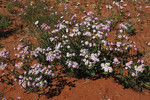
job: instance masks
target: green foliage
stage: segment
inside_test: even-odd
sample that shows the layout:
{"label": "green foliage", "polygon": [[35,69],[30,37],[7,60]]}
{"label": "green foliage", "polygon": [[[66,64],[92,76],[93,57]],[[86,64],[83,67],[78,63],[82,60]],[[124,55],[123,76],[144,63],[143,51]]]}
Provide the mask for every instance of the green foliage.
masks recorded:
{"label": "green foliage", "polygon": [[57,23],[58,19],[60,16],[60,14],[55,14],[55,13],[52,9],[50,12],[48,8],[49,2],[43,2],[39,0],[35,0],[35,2],[33,2],[29,0],[27,1],[26,2],[25,8],[24,12],[21,17],[24,22],[30,26],[34,26],[34,23],[37,21],[39,21],[39,24],[37,25],[41,25],[42,23],[46,23],[48,25],[52,27]]}
{"label": "green foliage", "polygon": [[127,34],[131,35],[135,35],[136,33],[135,32],[135,28],[132,26],[134,25],[130,19],[129,22],[124,22],[121,27]]}
{"label": "green foliage", "polygon": [[84,12],[84,7],[81,6],[79,7],[81,12]]}
{"label": "green foliage", "polygon": [[8,11],[11,13],[13,13],[14,9],[13,10],[14,6],[12,2],[10,2],[7,6]]}
{"label": "green foliage", "polygon": [[3,2],[4,1],[0,0],[0,4],[3,4]]}
{"label": "green foliage", "polygon": [[150,0],[146,0],[146,2],[150,3]]}
{"label": "green foliage", "polygon": [[127,23],[127,29],[125,30],[127,34],[131,35],[135,35],[135,28],[132,26],[134,25],[131,20]]}
{"label": "green foliage", "polygon": [[7,35],[5,33],[5,32],[8,28],[9,30],[10,20],[10,16],[5,14],[0,14],[0,37],[3,36]]}

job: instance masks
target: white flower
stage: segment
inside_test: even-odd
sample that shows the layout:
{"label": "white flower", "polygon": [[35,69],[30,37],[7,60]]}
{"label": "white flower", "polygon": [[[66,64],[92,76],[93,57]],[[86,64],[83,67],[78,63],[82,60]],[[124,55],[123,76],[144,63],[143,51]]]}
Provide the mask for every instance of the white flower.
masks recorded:
{"label": "white flower", "polygon": [[61,47],[61,43],[59,42],[55,47],[56,50],[60,48]]}
{"label": "white flower", "polygon": [[67,51],[66,57],[70,57],[70,55]]}
{"label": "white flower", "polygon": [[135,75],[135,73],[132,73],[133,78]]}
{"label": "white flower", "polygon": [[68,44],[67,48],[69,49],[70,47]]}
{"label": "white flower", "polygon": [[125,7],[121,6],[120,5],[120,9],[123,9]]}
{"label": "white flower", "polygon": [[123,4],[123,6],[127,6],[127,4]]}
{"label": "white flower", "polygon": [[88,45],[90,43],[87,41],[86,40],[85,45]]}
{"label": "white flower", "polygon": [[86,59],[83,59],[84,62],[86,62]]}
{"label": "white flower", "polygon": [[67,27],[66,30],[67,34],[69,31],[69,29]]}
{"label": "white flower", "polygon": [[89,47],[92,47],[92,43],[89,43]]}
{"label": "white flower", "polygon": [[85,55],[85,58],[88,58],[88,55]]}
{"label": "white flower", "polygon": [[124,0],[119,1],[122,2],[124,2]]}
{"label": "white flower", "polygon": [[103,70],[104,68],[104,72],[112,72],[113,70],[111,66],[110,68],[110,63],[102,63],[101,66]]}
{"label": "white flower", "polygon": [[88,65],[89,61],[88,59],[85,63],[85,65]]}
{"label": "white flower", "polygon": [[40,22],[38,21],[36,21],[35,24],[36,25]]}
{"label": "white flower", "polygon": [[106,8],[112,9],[112,6],[110,5],[105,5]]}

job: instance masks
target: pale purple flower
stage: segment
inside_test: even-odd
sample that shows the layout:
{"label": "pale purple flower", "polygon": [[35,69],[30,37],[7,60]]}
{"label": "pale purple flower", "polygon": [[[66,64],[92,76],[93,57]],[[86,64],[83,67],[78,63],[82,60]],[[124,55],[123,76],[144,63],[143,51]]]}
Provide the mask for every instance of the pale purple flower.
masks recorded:
{"label": "pale purple flower", "polygon": [[123,32],[122,28],[121,30],[119,30],[120,33],[124,33]]}
{"label": "pale purple flower", "polygon": [[20,100],[21,98],[22,97],[17,97],[17,100]]}
{"label": "pale purple flower", "polygon": [[0,58],[6,58],[9,53],[5,48],[1,51],[0,52]]}
{"label": "pale purple flower", "polygon": [[8,64],[5,64],[2,62],[1,61],[0,70],[5,70],[5,69],[7,65]]}
{"label": "pale purple flower", "polygon": [[120,47],[122,44],[122,42],[117,42],[116,45],[118,47]]}
{"label": "pale purple flower", "polygon": [[130,74],[134,77],[135,75],[135,73]]}
{"label": "pale purple flower", "polygon": [[44,23],[40,26],[43,28],[44,28],[48,25]]}
{"label": "pale purple flower", "polygon": [[121,39],[122,37],[122,35],[118,35],[118,38]]}
{"label": "pale purple flower", "polygon": [[101,63],[101,66],[103,70],[104,68],[104,72],[112,72],[113,70],[111,66],[110,68],[110,63]]}
{"label": "pale purple flower", "polygon": [[119,59],[115,57],[113,60],[113,63],[116,64],[120,64],[119,60],[117,60]]}
{"label": "pale purple flower", "polygon": [[19,70],[23,65],[23,62],[19,62],[21,63],[15,64],[15,68],[16,66]]}
{"label": "pale purple flower", "polygon": [[89,15],[95,14],[91,11],[86,14]]}

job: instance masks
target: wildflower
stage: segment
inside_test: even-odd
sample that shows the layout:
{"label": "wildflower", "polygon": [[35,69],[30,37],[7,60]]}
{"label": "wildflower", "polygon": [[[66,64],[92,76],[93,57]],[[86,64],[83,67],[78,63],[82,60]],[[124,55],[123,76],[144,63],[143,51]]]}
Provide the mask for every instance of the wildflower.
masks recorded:
{"label": "wildflower", "polygon": [[122,42],[117,42],[116,45],[118,47],[120,47],[122,44]]}
{"label": "wildflower", "polygon": [[9,53],[5,48],[1,51],[0,52],[0,58],[6,58]]}
{"label": "wildflower", "polygon": [[8,64],[5,64],[2,62],[1,61],[0,70],[5,70],[5,69],[7,65]]}
{"label": "wildflower", "polygon": [[123,4],[123,6],[127,6],[127,4]]}
{"label": "wildflower", "polygon": [[67,48],[69,49],[70,47],[68,44]]}
{"label": "wildflower", "polygon": [[70,69],[70,67],[74,68],[77,68],[78,70],[79,66],[77,62],[67,60],[66,63]]}
{"label": "wildflower", "polygon": [[70,57],[70,55],[67,51],[66,56],[66,57]]}
{"label": "wildflower", "polygon": [[18,100],[22,99],[20,98],[22,97],[17,97]]}
{"label": "wildflower", "polygon": [[40,26],[43,28],[44,28],[48,25],[44,23]]}
{"label": "wildflower", "polygon": [[15,64],[15,67],[19,68],[18,69],[23,66],[23,62],[19,62],[21,63]]}
{"label": "wildflower", "polygon": [[37,25],[39,22],[40,21],[37,21],[33,24]]}
{"label": "wildflower", "polygon": [[103,68],[105,72],[112,72],[113,70],[111,66],[110,68],[110,63],[103,63],[101,64],[102,70]]}
{"label": "wildflower", "polygon": [[[122,9],[125,7],[121,6],[120,5],[120,9]],[[121,11],[122,11],[123,10],[121,10]]]}
{"label": "wildflower", "polygon": [[130,61],[125,64],[127,68],[131,68],[131,66],[133,62],[134,61]]}
{"label": "wildflower", "polygon": [[92,43],[89,43],[89,47],[92,47]]}
{"label": "wildflower", "polygon": [[127,26],[123,25],[125,24],[120,24],[119,27],[124,29],[128,29]]}
{"label": "wildflower", "polygon": [[85,41],[85,45],[88,45],[90,43],[87,41]]}
{"label": "wildflower", "polygon": [[97,57],[99,56],[96,54],[92,53],[90,57],[94,62],[99,62],[99,59]]}
{"label": "wildflower", "polygon": [[85,65],[88,65],[89,61],[90,60],[86,60]]}
{"label": "wildflower", "polygon": [[126,71],[128,68],[129,67],[125,67]]}
{"label": "wildflower", "polygon": [[143,72],[144,68],[143,69],[144,65],[145,64],[142,64],[138,66],[134,66],[135,70],[135,71],[139,72]]}
{"label": "wildflower", "polygon": [[86,14],[89,15],[95,14],[91,11]]}
{"label": "wildflower", "polygon": [[55,49],[59,49],[61,47],[61,43],[59,42],[55,47]]}
{"label": "wildflower", "polygon": [[135,75],[135,73],[132,73],[133,78]]}
{"label": "wildflower", "polygon": [[124,33],[123,32],[122,28],[121,30],[119,30],[120,33]]}
{"label": "wildflower", "polygon": [[120,64],[119,60],[115,57],[113,60],[113,63],[116,64]]}
{"label": "wildflower", "polygon": [[118,38],[121,39],[122,37],[122,35],[118,35]]}
{"label": "wildflower", "polygon": [[26,82],[25,80],[22,84],[22,87],[25,88],[26,88]]}
{"label": "wildflower", "polygon": [[105,5],[106,8],[112,9],[112,6],[110,5]]}
{"label": "wildflower", "polygon": [[46,26],[44,29],[47,31],[50,30],[51,27],[50,26]]}

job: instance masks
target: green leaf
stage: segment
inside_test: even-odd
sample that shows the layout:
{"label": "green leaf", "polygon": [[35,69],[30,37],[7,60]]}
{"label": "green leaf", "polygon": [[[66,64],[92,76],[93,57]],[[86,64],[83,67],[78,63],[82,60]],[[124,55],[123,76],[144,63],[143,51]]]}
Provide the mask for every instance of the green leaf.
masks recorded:
{"label": "green leaf", "polygon": [[150,90],[150,82],[146,82],[144,85],[145,88],[149,90]]}

